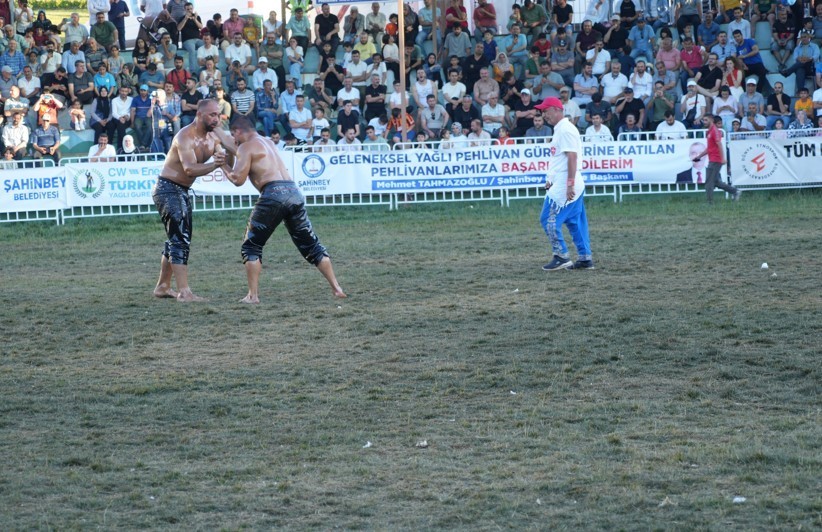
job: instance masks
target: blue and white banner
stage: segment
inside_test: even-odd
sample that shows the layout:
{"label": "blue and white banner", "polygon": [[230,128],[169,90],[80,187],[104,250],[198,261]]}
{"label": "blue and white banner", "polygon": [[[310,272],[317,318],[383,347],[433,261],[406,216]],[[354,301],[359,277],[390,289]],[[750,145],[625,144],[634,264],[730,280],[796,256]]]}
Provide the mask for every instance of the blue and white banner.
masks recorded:
{"label": "blue and white banner", "polygon": [[71,164],[62,168],[65,172],[68,207],[87,206],[142,205],[153,204],[151,192],[163,163],[161,162],[147,161],[145,162],[116,162]]}
{"label": "blue and white banner", "polygon": [[10,170],[0,172],[2,187],[0,191],[0,212],[26,212],[42,210],[64,209],[67,205],[66,198],[66,180],[65,169],[61,167],[18,170]]}

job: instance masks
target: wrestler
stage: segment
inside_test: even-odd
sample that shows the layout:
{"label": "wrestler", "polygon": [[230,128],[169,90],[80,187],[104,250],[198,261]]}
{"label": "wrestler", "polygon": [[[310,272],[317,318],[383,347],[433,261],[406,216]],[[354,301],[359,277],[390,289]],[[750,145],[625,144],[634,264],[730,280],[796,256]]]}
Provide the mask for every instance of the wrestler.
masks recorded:
{"label": "wrestler", "polygon": [[240,116],[235,119],[231,126],[231,134],[239,145],[236,155],[236,162],[233,166],[228,162],[222,167],[226,176],[235,186],[242,186],[248,177],[260,193],[250,217],[241,251],[247,275],[249,292],[240,302],[252,304],[259,303],[258,284],[260,274],[263,247],[278,225],[283,222],[292,240],[304,258],[310,263],[316,266],[329,283],[334,296],[341,298],[347,297],[336,279],[330,259],[325,248],[314,233],[305,209],[305,199],[293,180],[280,157],[276,146],[270,139],[258,135],[253,123],[247,118]]}
{"label": "wrestler", "polygon": [[[199,101],[195,120],[175,136],[152,195],[166,230],[167,238],[164,248],[159,279],[153,296],[163,298],[174,298],[182,302],[201,301],[205,300],[192,292],[188,284],[188,270],[187,265],[192,232],[192,201],[189,195],[189,190],[196,178],[210,173],[227,162],[233,164],[236,146],[232,138],[220,126],[220,108],[216,101],[208,99]],[[176,291],[172,289],[172,276],[176,281]]]}

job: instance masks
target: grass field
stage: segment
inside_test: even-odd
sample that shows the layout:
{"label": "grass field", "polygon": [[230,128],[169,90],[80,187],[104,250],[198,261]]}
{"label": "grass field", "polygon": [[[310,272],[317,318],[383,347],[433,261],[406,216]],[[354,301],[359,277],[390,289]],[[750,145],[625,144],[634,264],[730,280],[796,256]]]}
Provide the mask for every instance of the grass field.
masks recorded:
{"label": "grass field", "polygon": [[595,199],[587,201],[597,271],[544,273],[539,267],[550,258],[537,222],[540,202],[518,202],[508,208],[482,203],[407,207],[394,212],[374,208],[310,210],[317,232],[330,251],[349,300],[335,302],[318,272],[303,262],[284,232],[276,232],[266,251],[259,307],[238,304],[247,289],[238,251],[247,212],[196,214],[191,270],[191,286],[210,303],[189,305],[149,297],[158,271],[162,228],[156,216],[73,221],[65,225],[9,224],[0,225],[2,350],[0,361],[0,529],[182,529],[358,528],[385,529],[819,529],[822,525],[822,430],[820,426],[820,265],[822,261],[822,192],[747,193],[739,204],[723,201],[708,209],[702,196],[633,198],[621,205]]}

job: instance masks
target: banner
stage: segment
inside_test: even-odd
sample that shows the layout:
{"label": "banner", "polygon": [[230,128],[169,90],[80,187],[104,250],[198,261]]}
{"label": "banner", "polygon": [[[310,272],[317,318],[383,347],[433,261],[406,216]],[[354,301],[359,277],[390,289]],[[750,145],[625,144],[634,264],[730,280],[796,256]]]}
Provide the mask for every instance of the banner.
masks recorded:
{"label": "banner", "polygon": [[[502,189],[537,186],[545,183],[550,157],[550,146],[546,143],[464,148],[456,150],[418,149],[391,151],[355,151],[294,154],[294,178],[306,194],[379,193],[482,189]],[[706,178],[707,156],[694,164],[693,159],[705,150],[704,140],[695,140],[645,141],[583,144],[580,170],[587,184],[652,183],[656,184],[697,183]]]}
{"label": "banner", "polygon": [[730,143],[730,158],[732,165],[734,185],[782,185],[786,184],[797,185],[822,182],[822,165],[818,164],[822,155],[822,137],[800,137],[788,139],[757,139],[735,140]]}
{"label": "banner", "polygon": [[145,205],[153,204],[151,193],[163,164],[163,161],[144,161],[142,162],[122,162],[70,164],[64,167],[66,179],[67,199],[69,207],[84,206]]}
{"label": "banner", "polygon": [[64,168],[60,167],[2,171],[2,191],[0,191],[0,212],[27,212],[45,210],[63,209],[67,207],[66,194],[66,178]]}

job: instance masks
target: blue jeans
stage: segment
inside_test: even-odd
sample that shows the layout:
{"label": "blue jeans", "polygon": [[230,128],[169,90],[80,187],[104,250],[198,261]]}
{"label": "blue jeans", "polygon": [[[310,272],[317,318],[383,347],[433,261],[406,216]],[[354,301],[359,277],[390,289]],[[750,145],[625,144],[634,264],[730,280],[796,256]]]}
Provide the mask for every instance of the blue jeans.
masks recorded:
{"label": "blue jeans", "polygon": [[592,260],[587,217],[584,205],[584,191],[580,198],[565,206],[561,207],[548,197],[546,196],[540,218],[540,224],[549,238],[553,255],[563,258],[569,258],[569,252],[562,233],[562,225],[565,224],[568,228],[577,250],[579,260]]}
{"label": "blue jeans", "polygon": [[277,116],[274,112],[268,111],[257,111],[257,117],[263,124],[265,135],[266,137],[270,136],[272,132],[276,129],[276,122]]}
{"label": "blue jeans", "polygon": [[197,115],[181,115],[180,120],[180,126],[181,128],[186,126],[192,123]]}
{"label": "blue jeans", "polygon": [[[416,44],[422,49],[425,41],[432,32],[430,28],[421,27],[416,39]],[[438,27],[436,35],[437,42],[438,44],[442,42],[441,37],[441,33]]]}
{"label": "blue jeans", "polygon": [[183,42],[183,47],[188,53],[188,70],[193,74],[198,73],[200,69],[197,60],[197,48],[203,46],[204,42],[200,39],[190,39]]}

